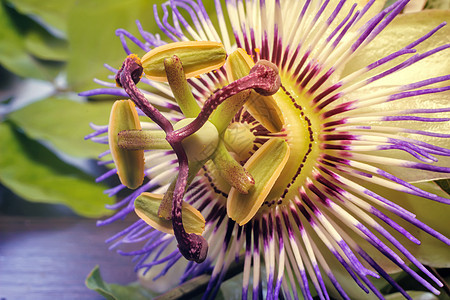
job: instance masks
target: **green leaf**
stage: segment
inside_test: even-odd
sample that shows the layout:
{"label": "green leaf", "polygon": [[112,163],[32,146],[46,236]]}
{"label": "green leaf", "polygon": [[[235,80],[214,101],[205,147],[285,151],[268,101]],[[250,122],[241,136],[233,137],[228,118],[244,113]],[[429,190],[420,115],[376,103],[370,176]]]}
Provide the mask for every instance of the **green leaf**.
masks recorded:
{"label": "green leaf", "polygon": [[[94,78],[104,79],[112,73],[105,69],[103,64],[106,63],[118,69],[126,56],[126,54],[122,47],[120,40],[115,34],[115,30],[122,27],[141,39],[135,21],[140,20],[143,27],[148,31],[152,33],[156,31],[157,27],[153,17],[153,3],[159,4],[166,1],[160,0],[156,1],[138,0],[125,1],[119,0],[103,0],[97,1],[81,0],[76,3],[69,15],[68,26],[68,36],[71,47],[68,69],[68,81],[70,86],[77,91],[81,91],[93,88],[98,88],[99,86],[91,81]],[[129,44],[131,50],[141,57],[145,52],[137,47],[132,47],[130,42]]]}
{"label": "green leaf", "polygon": [[9,118],[29,136],[34,139],[46,141],[58,149],[70,155],[78,157],[95,158],[99,154],[107,149],[107,145],[100,144],[89,141],[84,141],[84,137],[94,131],[88,126],[90,122],[100,125],[108,124],[108,120],[112,104],[111,102],[89,102],[81,103],[65,99],[50,98],[33,103],[21,109],[10,114]]}
{"label": "green leaf", "polygon": [[219,296],[218,294],[217,299],[226,299],[230,300],[235,299],[242,299],[242,291],[243,273],[241,273],[228,280],[223,282],[221,286],[219,292]]}
{"label": "green leaf", "polygon": [[[418,39],[443,22],[450,23],[450,11],[428,10],[416,13],[404,14],[400,15],[368,45],[353,58],[348,62],[342,75],[344,76],[365,67],[369,64],[398,50]],[[449,74],[450,70],[450,49],[446,49],[422,60],[400,71],[374,82],[370,85],[389,85],[406,84]],[[450,26],[445,26],[427,40],[415,47],[418,53],[422,53],[435,48],[438,46],[444,45],[450,41]],[[383,68],[391,67],[397,64],[405,58],[414,55],[412,54],[398,58],[387,64]]]}
{"label": "green leaf", "polygon": [[63,61],[67,60],[68,56],[68,44],[66,40],[60,39],[53,36],[43,29],[41,28],[35,28],[29,31],[24,38],[25,38],[25,46],[27,51],[31,54],[40,59],[44,60]]}
{"label": "green leaf", "polygon": [[[19,15],[11,9],[0,3],[0,41],[9,41],[0,43],[0,64],[9,71],[23,77],[30,77],[45,80],[52,80],[61,70],[63,64],[52,62],[47,62],[40,60],[33,56],[27,51],[23,32],[25,27],[30,26],[30,20],[24,17]],[[17,27],[18,23],[22,28]]]}
{"label": "green leaf", "polygon": [[42,21],[46,24],[59,30],[64,33],[66,32],[67,28],[67,16],[75,0],[44,0],[46,1],[38,0],[8,0],[9,3],[17,9],[21,13],[33,17]]}
{"label": "green leaf", "polygon": [[109,284],[103,281],[100,272],[98,265],[91,272],[86,279],[85,283],[88,288],[95,291],[104,297],[108,300],[126,300],[130,299],[137,300],[145,300],[152,299],[155,295],[138,284],[140,283],[133,283],[129,285],[125,286],[120,285],[116,284]]}
{"label": "green leaf", "polygon": [[29,201],[37,202],[65,204],[81,215],[89,217],[99,217],[110,212],[103,206],[112,202],[110,198],[103,194],[104,185],[96,184],[93,179],[76,168],[61,161],[57,156],[35,141],[29,139],[15,130],[9,123],[0,123],[0,130],[0,172],[0,182],[18,195]]}

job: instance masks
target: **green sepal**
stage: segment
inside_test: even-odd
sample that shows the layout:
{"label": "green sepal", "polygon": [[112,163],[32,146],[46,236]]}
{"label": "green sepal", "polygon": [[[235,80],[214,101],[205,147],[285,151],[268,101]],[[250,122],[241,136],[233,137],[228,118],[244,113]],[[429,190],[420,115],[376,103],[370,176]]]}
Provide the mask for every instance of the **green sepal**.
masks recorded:
{"label": "green sepal", "polygon": [[[425,10],[417,13],[400,14],[378,35],[362,50],[347,63],[343,72],[342,77],[360,69],[410,44],[423,36],[440,24],[444,22],[450,22],[450,10]],[[450,66],[449,59],[450,49],[446,49],[423,59],[397,72],[391,74],[371,83],[370,86],[392,86],[401,85],[446,75],[450,74]],[[450,35],[450,26],[444,26],[432,36],[416,46],[417,54],[422,53],[436,48],[447,43]],[[416,54],[404,55],[384,65],[380,68],[376,68],[373,72],[369,72],[366,76],[372,76],[381,72],[397,65],[402,61]],[[445,82],[435,84],[435,86],[446,86]],[[364,78],[357,78],[361,80]]]}
{"label": "green sepal", "polygon": [[89,274],[85,281],[86,287],[98,293],[106,299],[109,300],[126,300],[130,299],[137,300],[143,300],[152,299],[157,295],[146,289],[136,282],[125,286],[117,284],[110,284],[105,282],[102,277],[98,266],[96,266]]}
{"label": "green sepal", "polygon": [[[440,298],[439,297],[430,292],[420,291],[406,291],[411,298],[411,299],[418,300],[437,300]],[[399,292],[398,292],[386,296],[385,299],[388,300],[401,300],[406,298]]]}
{"label": "green sepal", "polygon": [[438,180],[434,182],[444,191],[449,195],[450,195],[450,179],[441,179],[443,180]]}

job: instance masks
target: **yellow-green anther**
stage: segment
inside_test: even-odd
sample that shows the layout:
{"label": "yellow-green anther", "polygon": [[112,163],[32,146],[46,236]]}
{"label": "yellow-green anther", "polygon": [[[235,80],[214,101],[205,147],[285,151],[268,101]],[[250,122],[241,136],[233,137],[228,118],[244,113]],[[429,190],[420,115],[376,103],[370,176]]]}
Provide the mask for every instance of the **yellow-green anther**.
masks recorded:
{"label": "yellow-green anther", "polygon": [[[169,186],[169,187],[164,196],[159,206],[158,211],[158,216],[167,220],[170,220],[171,218],[172,202],[174,190],[178,175],[176,176]],[[187,182],[188,187],[192,181],[195,177],[206,161],[207,160],[199,162],[194,161],[189,163],[189,174]]]}
{"label": "yellow-green anther", "polygon": [[[171,221],[158,216],[158,209],[163,198],[163,195],[148,193],[143,193],[138,197],[137,197],[134,203],[135,207],[135,211],[138,216],[149,225],[159,231],[170,234],[174,234],[172,223]],[[203,233],[205,226],[205,220],[199,211],[184,201],[182,204],[182,221],[184,229],[188,233],[193,233],[199,235]]]}
{"label": "yellow-green anther", "polygon": [[[277,132],[281,131],[284,125],[283,117],[281,111],[276,102],[273,96],[262,96],[254,91],[253,90],[244,105],[248,112],[266,128],[272,132]],[[250,70],[255,64],[250,56],[241,47],[230,55],[225,66],[227,71],[228,80],[231,82],[243,77],[249,74]]]}
{"label": "yellow-green anther", "polygon": [[248,75],[251,69],[255,64],[251,57],[247,54],[245,50],[239,47],[237,50],[230,54],[226,62],[225,68],[226,68],[228,79],[231,82]]}
{"label": "yellow-green anther", "polygon": [[284,125],[284,121],[282,113],[275,100],[273,96],[263,96],[253,91],[250,96],[248,100],[244,105],[247,111],[267,129],[271,132],[280,132]]}
{"label": "yellow-green anther", "polygon": [[185,117],[191,118],[195,118],[199,113],[201,109],[192,94],[191,89],[186,79],[185,73],[183,69],[183,65],[181,61],[178,56],[174,55],[174,56],[166,58],[164,61],[165,70],[169,85],[173,93],[174,97],[178,104]]}
{"label": "yellow-green anther", "polygon": [[118,133],[118,147],[129,150],[146,150],[159,149],[170,150],[172,149],[169,143],[165,139],[166,135],[164,131],[160,130],[125,130]]}
{"label": "yellow-green anther", "polygon": [[171,220],[172,216],[171,213],[172,209],[173,197],[175,186],[178,176],[177,175],[171,183],[168,189],[164,195],[162,200],[158,208],[158,215],[159,217],[167,220]]}
{"label": "yellow-green anther", "polygon": [[[201,161],[210,157],[215,151],[217,147],[219,140],[219,136],[218,132],[216,128],[211,122],[207,121],[198,131],[182,140],[182,144],[187,156],[189,161]],[[176,130],[184,127],[191,123],[194,119],[192,118],[187,118],[182,120],[181,120],[174,125],[174,129]]]}
{"label": "yellow-green anther", "polygon": [[245,164],[244,168],[248,170],[252,175],[255,181],[255,185],[245,194],[239,193],[234,187],[230,190],[227,201],[227,212],[228,216],[242,226],[252,219],[258,211],[269,193],[286,164],[289,157],[290,149],[286,141],[280,138],[273,138],[269,140],[255,152]]}
{"label": "yellow-green anther", "polygon": [[152,80],[164,82],[167,82],[166,72],[164,66],[164,59],[177,55],[182,62],[186,78],[194,77],[206,73],[210,72],[221,67],[225,62],[226,56],[226,52],[223,44],[217,42],[205,41],[186,41],[184,42],[180,42],[170,43],[156,48],[150,51],[143,56],[141,61],[146,77]]}
{"label": "yellow-green anther", "polygon": [[134,102],[130,100],[119,100],[114,103],[111,111],[109,123],[108,134],[109,145],[111,152],[117,171],[121,183],[133,190],[142,184],[144,177],[144,150],[127,150],[119,147],[118,142],[118,133],[125,130],[140,130],[141,126]]}
{"label": "yellow-green anther", "polygon": [[212,157],[213,162],[219,171],[220,175],[224,179],[234,188],[240,193],[247,194],[250,188],[254,186],[255,182],[253,178],[250,173],[233,158],[226,148],[224,143],[225,142],[221,141]]}

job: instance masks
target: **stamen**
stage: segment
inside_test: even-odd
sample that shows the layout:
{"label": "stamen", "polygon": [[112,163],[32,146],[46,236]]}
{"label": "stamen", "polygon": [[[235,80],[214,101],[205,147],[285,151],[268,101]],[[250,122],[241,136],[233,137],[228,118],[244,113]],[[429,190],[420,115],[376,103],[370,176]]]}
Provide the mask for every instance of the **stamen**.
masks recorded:
{"label": "stamen", "polygon": [[169,144],[171,139],[181,139],[192,134],[200,129],[205,123],[214,110],[227,99],[245,90],[252,89],[265,95],[271,95],[277,92],[280,86],[281,82],[278,72],[278,68],[272,64],[264,61],[260,61],[251,69],[250,74],[231,83],[218,91],[208,98],[199,114],[195,120],[185,127],[174,132],[168,137]]}
{"label": "stamen", "polygon": [[[178,179],[174,179],[165,193],[158,212],[160,218],[170,219],[172,218],[171,214],[172,208],[173,197],[176,181]],[[201,168],[203,164],[204,163],[200,162],[194,161],[195,162],[190,162],[189,167],[189,172],[187,184],[188,186],[190,183]]]}
{"label": "stamen", "polygon": [[144,177],[144,153],[142,150],[130,151],[123,149],[118,146],[118,133],[124,130],[140,130],[141,128],[136,110],[132,101],[128,100],[124,100],[120,101],[116,101],[112,108],[110,118],[108,135],[109,145],[114,162],[115,162],[120,181],[126,186],[133,190],[142,184]]}
{"label": "stamen", "polygon": [[255,182],[251,174],[232,157],[226,148],[224,143],[225,142],[221,141],[212,157],[213,161],[215,165],[219,171],[220,175],[233,187],[240,193],[247,194],[250,188],[254,186]]}
{"label": "stamen", "polygon": [[280,138],[273,138],[268,141],[260,148],[255,153],[247,162],[244,166],[255,178],[255,186],[249,190],[249,194],[244,194],[236,193],[236,189],[231,189],[227,201],[227,213],[230,218],[234,220],[242,226],[252,219],[259,209],[281,173],[289,158],[290,149],[286,141]]}
{"label": "stamen", "polygon": [[[163,199],[163,195],[148,193],[147,192],[141,194],[135,201],[135,210],[138,216],[148,224],[159,231],[161,231],[170,234],[174,234],[171,222],[165,219],[159,217],[157,212],[161,201]],[[199,211],[184,201],[182,205],[183,217],[183,225],[187,233],[191,233],[202,234],[205,228],[205,220]]]}
{"label": "stamen", "polygon": [[[315,289],[320,300],[329,298],[324,282],[331,282],[343,299],[350,299],[333,274],[335,268],[324,254],[330,252],[363,290],[381,298],[381,294],[365,276],[374,274],[358,261],[363,259],[407,298],[406,292],[366,252],[366,248],[357,244],[349,237],[356,233],[410,274],[420,282],[424,281],[397,256],[401,253],[429,276],[429,272],[385,228],[390,227],[417,244],[418,240],[390,218],[389,211],[447,244],[449,240],[416,219],[412,213],[373,192],[361,182],[448,203],[408,183],[409,179],[378,169],[380,162],[387,169],[397,166],[428,170],[417,174],[449,173],[446,162],[450,153],[442,139],[434,146],[436,139],[450,137],[443,128],[448,108],[433,107],[420,109],[414,103],[409,110],[386,110],[375,112],[362,109],[373,105],[419,95],[448,91],[448,87],[430,85],[448,80],[448,75],[370,92],[348,100],[349,92],[359,92],[366,85],[400,70],[438,51],[448,49],[448,45],[406,59],[400,57],[414,52],[414,48],[444,25],[439,25],[429,34],[400,50],[340,79],[337,72],[385,28],[408,1],[402,0],[377,14],[383,4],[368,0],[363,8],[346,0],[262,1],[234,0],[214,0],[227,54],[233,52],[226,26],[232,24],[235,47],[243,47],[251,55],[249,68],[222,68],[186,81],[183,67],[190,68],[181,55],[187,54],[166,46],[173,53],[157,66],[170,85],[143,78],[143,83],[158,90],[158,95],[135,88],[143,72],[139,58],[131,56],[116,76],[120,89],[97,79],[104,88],[82,94],[86,96],[105,93],[133,99],[137,105],[139,118],[147,114],[155,123],[142,124],[141,130],[127,128],[115,133],[119,149],[128,152],[159,148],[166,150],[144,152],[146,173],[150,181],[113,207],[120,209],[119,214],[101,223],[106,224],[124,217],[135,209],[140,209],[139,194],[149,189],[165,195],[161,205],[152,203],[152,218],[167,225],[176,237],[181,254],[170,247],[175,237],[158,232],[140,220],[118,236],[114,246],[131,242],[143,242],[143,250],[121,254],[136,256],[137,266],[145,273],[158,264],[162,270],[154,279],[164,275],[183,255],[190,260],[181,281],[213,271],[204,298],[215,296],[231,262],[245,246],[244,279],[242,296],[245,300],[252,283],[254,298],[296,298],[312,299]],[[254,169],[242,167],[251,154],[267,145],[273,136],[284,137],[292,154],[271,192],[281,194],[281,182],[290,182],[277,205],[257,208],[246,225],[240,226],[228,217],[225,204],[230,193],[227,181],[239,197],[247,192],[249,196],[261,180],[256,176],[256,185],[250,174]],[[171,0],[162,5],[164,16],[154,18],[165,34],[174,40],[220,40],[200,0]],[[266,69],[251,68],[260,57],[270,59],[283,69],[286,90],[274,96],[264,97],[251,90],[261,88]],[[199,144],[187,140],[209,125],[216,126],[220,141],[198,161],[189,154],[188,144],[194,144],[193,151],[199,150]],[[206,218],[205,230],[200,237],[185,229],[184,201],[196,207]],[[141,47],[153,48],[162,45],[159,35],[148,34],[138,23],[145,45],[122,29],[117,32],[127,53],[130,41]],[[388,152],[411,155],[414,161],[377,157],[367,151],[379,153]],[[87,137],[105,143],[105,128],[95,128],[96,132]],[[396,57],[403,61],[392,68],[384,67]],[[228,79],[229,87],[225,76],[246,69],[243,75]],[[112,195],[123,189],[123,184],[105,191]],[[404,121],[406,128],[397,128],[390,121]],[[178,130],[171,125],[185,118],[188,125],[180,123]],[[263,255],[266,273],[262,276],[260,262]],[[245,136],[232,129],[234,125],[245,130]],[[263,92],[273,93],[271,86],[263,86]],[[309,148],[303,152],[309,131]],[[268,79],[276,92],[276,80]],[[221,144],[231,136],[234,143]],[[98,179],[103,179],[113,174],[113,170]],[[437,291],[425,281],[425,286],[432,291]],[[229,13],[221,12],[225,2]],[[300,188],[300,199],[293,195]],[[224,22],[226,13],[232,22]],[[403,133],[415,134],[414,139]],[[233,160],[235,153],[241,162]]]}
{"label": "stamen", "polygon": [[[284,124],[280,108],[278,106],[272,96],[263,96],[253,91],[252,91],[247,102],[243,98],[244,105],[246,110],[267,129],[272,132],[278,132],[282,130]],[[228,79],[230,82],[248,75],[251,69],[255,64],[252,58],[242,49],[240,48],[230,54],[225,65],[227,72]],[[235,113],[228,112],[226,116],[234,117],[237,111],[235,108],[231,111]],[[223,118],[223,113],[226,109],[222,109],[220,116],[220,119],[228,121],[228,118]],[[277,70],[277,66],[271,65],[269,66]],[[223,105],[216,111],[218,115],[220,109]],[[236,102],[236,108],[239,103]]]}
{"label": "stamen", "polygon": [[171,43],[156,48],[144,55],[142,59],[142,64],[146,77],[152,80],[161,81],[167,81],[166,73],[163,62],[165,58],[170,58],[174,55],[178,56],[183,63],[183,68],[187,78],[194,77],[201,74],[210,72],[221,67],[225,63],[226,51],[221,43],[215,42],[186,41],[186,42]]}
{"label": "stamen", "polygon": [[122,66],[116,75],[116,82],[119,87],[123,87],[125,91],[139,108],[150,118],[163,129],[166,133],[169,131],[173,131],[173,128],[171,124],[154,106],[150,104],[144,96],[136,86],[142,76],[143,68],[139,58],[133,54],[127,57],[124,62]]}
{"label": "stamen", "polygon": [[123,87],[140,109],[164,130],[166,134],[166,139],[172,147],[178,158],[179,164],[179,175],[175,183],[172,201],[172,223],[180,251],[188,260],[192,260],[199,263],[205,260],[208,249],[207,241],[201,236],[186,233],[182,223],[182,218],[181,205],[187,184],[189,171],[188,160],[186,153],[181,143],[187,137],[198,131],[204,125],[215,108],[228,98],[244,90],[253,88],[266,95],[270,95],[276,92],[280,85],[280,80],[277,68],[267,63],[258,64],[251,70],[249,75],[238,80],[214,94],[210,97],[197,117],[194,121],[182,128],[174,131],[172,124],[155,108],[148,102],[136,86],[144,70],[138,57],[134,55],[130,55],[126,59],[116,76],[116,81],[119,87]]}
{"label": "stamen", "polygon": [[[181,144],[181,140],[171,142],[168,140],[177,156],[180,165],[179,174],[174,189],[172,212],[172,220],[175,236],[177,239],[180,251],[186,259],[195,261],[199,263],[204,261],[208,250],[208,246],[206,240],[201,236],[193,234],[187,234],[184,229],[182,222],[182,217],[181,206],[186,186],[189,169],[186,154]],[[143,70],[140,60],[135,55],[129,55],[116,76],[116,82],[124,88],[139,108],[145,113],[166,132],[166,135],[173,132],[173,126],[165,117],[144,98],[141,92],[137,89],[136,84],[139,80]]]}

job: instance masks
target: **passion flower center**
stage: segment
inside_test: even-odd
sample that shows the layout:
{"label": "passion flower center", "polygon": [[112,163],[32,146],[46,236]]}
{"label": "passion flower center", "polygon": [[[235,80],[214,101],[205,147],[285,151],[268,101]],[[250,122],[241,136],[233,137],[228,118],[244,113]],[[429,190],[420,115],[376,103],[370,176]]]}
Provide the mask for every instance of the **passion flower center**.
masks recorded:
{"label": "passion flower center", "polygon": [[312,174],[312,169],[319,154],[318,138],[320,130],[320,122],[319,115],[310,108],[310,99],[306,92],[299,89],[295,82],[288,78],[282,77],[282,86],[277,93],[273,96],[277,104],[281,111],[284,121],[284,125],[283,132],[290,149],[290,154],[287,162],[281,173],[264,203],[269,207],[274,204],[282,204],[284,199],[293,197],[297,193],[298,189],[305,181],[308,175]]}
{"label": "passion flower center", "polygon": [[[216,149],[219,142],[219,136],[218,132],[216,128],[211,122],[207,121],[200,129],[191,135],[185,138],[182,142],[183,147],[188,157],[188,161],[200,161],[209,158],[213,154]],[[182,128],[189,124],[196,119],[193,118],[188,118],[181,120],[174,125],[175,130]]]}
{"label": "passion flower center", "polygon": [[[215,125],[206,125],[210,116],[219,105],[229,98],[249,89],[253,89],[264,95],[271,95],[277,92],[280,86],[280,80],[277,67],[269,62],[261,61],[253,67],[248,75],[233,82],[217,91],[206,100],[203,107],[195,119],[186,121],[188,124],[179,124],[181,128],[175,130],[171,123],[165,116],[146,100],[143,94],[136,86],[143,71],[141,61],[134,55],[130,55],[125,60],[120,70],[116,75],[116,82],[118,86],[123,87],[125,91],[140,109],[166,132],[166,139],[177,156],[179,165],[179,175],[163,197],[159,210],[158,216],[162,216],[161,211],[166,212],[170,206],[169,201],[172,197],[172,207],[171,211],[172,221],[175,236],[178,242],[178,247],[183,256],[188,259],[200,263],[205,260],[208,249],[207,241],[200,235],[186,233],[182,221],[182,201],[189,179],[190,170],[188,157],[184,148],[191,145],[194,151],[206,141],[207,146],[211,146],[212,141],[217,143],[208,151],[203,151],[203,157],[208,158],[214,153],[218,143],[218,131],[214,128],[213,139],[203,140],[209,133]],[[248,184],[235,186],[245,193],[254,183],[251,175],[245,172],[241,172],[244,178],[249,179]],[[177,59],[170,62],[166,60],[166,67],[181,76],[182,74],[176,71]],[[207,129],[206,133],[200,132],[197,137],[193,136],[194,140],[183,145],[183,140],[190,137],[203,128]],[[236,182],[233,176],[229,176],[230,183]],[[238,164],[236,170],[245,171]],[[232,171],[233,167],[226,170]],[[193,159],[198,161],[203,159]],[[222,162],[230,161],[227,159]]]}

